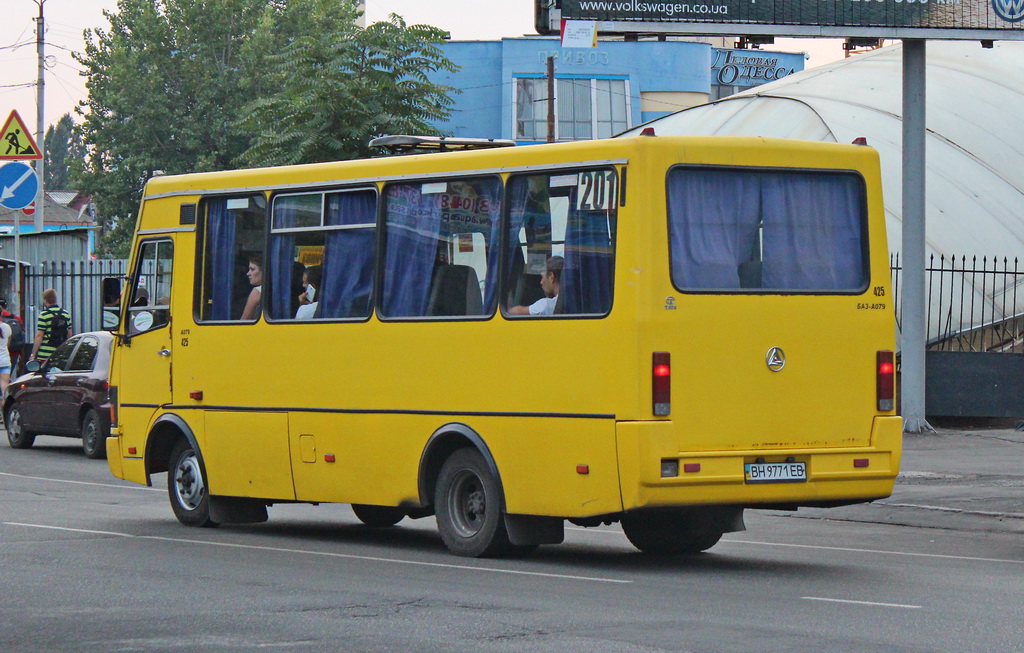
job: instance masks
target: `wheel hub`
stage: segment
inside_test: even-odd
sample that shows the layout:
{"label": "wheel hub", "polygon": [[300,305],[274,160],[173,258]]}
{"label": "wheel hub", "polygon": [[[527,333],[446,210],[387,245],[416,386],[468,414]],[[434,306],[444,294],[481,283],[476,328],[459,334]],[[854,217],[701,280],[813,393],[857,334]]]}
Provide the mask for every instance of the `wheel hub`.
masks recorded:
{"label": "wheel hub", "polygon": [[205,493],[201,472],[195,455],[187,457],[180,461],[174,473],[175,491],[180,504],[188,510],[195,510],[200,504]]}

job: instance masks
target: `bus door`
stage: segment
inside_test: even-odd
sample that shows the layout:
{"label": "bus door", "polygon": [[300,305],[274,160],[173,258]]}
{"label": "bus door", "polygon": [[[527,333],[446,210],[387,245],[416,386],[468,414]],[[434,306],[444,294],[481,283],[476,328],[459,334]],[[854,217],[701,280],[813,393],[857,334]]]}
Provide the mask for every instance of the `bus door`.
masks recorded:
{"label": "bus door", "polygon": [[144,449],[144,439],[155,410],[170,403],[172,383],[171,371],[173,342],[170,321],[170,305],[174,242],[168,236],[139,241],[128,288],[127,313],[117,354],[118,377],[119,381],[130,380],[118,389],[119,420],[127,437],[122,439],[125,447],[135,446],[140,457]]}

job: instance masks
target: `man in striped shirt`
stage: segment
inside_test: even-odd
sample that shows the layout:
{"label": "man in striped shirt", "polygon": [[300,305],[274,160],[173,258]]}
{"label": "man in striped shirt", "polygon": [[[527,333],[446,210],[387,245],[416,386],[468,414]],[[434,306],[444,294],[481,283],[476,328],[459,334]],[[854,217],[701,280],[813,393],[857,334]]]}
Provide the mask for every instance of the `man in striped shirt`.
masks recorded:
{"label": "man in striped shirt", "polygon": [[57,305],[57,294],[55,289],[50,288],[44,291],[42,296],[44,307],[37,321],[37,330],[30,360],[44,361],[49,358],[60,344],[73,335],[71,324],[71,317],[68,312]]}

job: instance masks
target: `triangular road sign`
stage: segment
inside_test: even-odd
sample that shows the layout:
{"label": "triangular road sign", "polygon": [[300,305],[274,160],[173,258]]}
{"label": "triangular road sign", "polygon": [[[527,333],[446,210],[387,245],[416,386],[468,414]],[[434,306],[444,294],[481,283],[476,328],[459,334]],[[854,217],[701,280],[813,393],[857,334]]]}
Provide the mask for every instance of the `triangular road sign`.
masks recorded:
{"label": "triangular road sign", "polygon": [[30,132],[16,110],[13,110],[0,131],[0,160],[33,160],[42,158],[42,153],[32,137]]}

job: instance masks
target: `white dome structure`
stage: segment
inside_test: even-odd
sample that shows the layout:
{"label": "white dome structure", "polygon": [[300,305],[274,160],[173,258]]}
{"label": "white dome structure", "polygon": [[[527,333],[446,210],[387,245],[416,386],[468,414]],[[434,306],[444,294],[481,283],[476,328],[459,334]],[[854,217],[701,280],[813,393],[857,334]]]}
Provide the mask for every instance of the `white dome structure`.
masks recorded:
{"label": "white dome structure", "polygon": [[[1011,272],[1024,251],[1024,130],[1021,126],[1024,104],[1024,42],[997,42],[990,50],[973,41],[929,41],[926,46],[926,199],[926,255],[946,256],[977,256],[980,268],[982,256],[1008,258]],[[889,246],[897,254],[901,248],[902,164],[902,46],[895,45],[798,73],[710,104],[698,106],[646,123],[660,135],[733,135],[773,137],[849,143],[861,136],[880,153]],[[936,302],[938,289],[933,286],[928,338],[932,342],[984,324],[1000,323],[1024,312],[1024,294],[1013,304],[1014,275],[986,275],[986,281],[972,284],[972,275],[955,275],[956,292],[945,287],[941,310]],[[959,285],[964,284],[962,318]]]}

